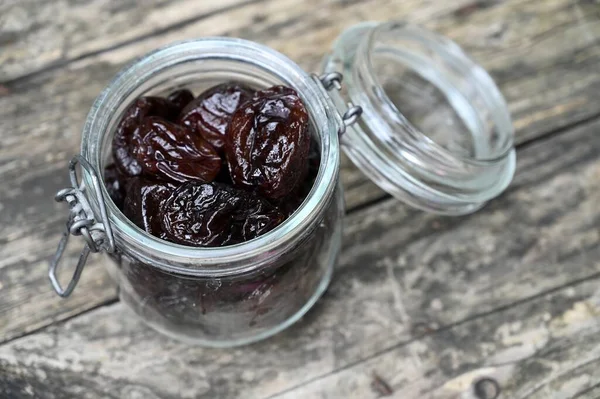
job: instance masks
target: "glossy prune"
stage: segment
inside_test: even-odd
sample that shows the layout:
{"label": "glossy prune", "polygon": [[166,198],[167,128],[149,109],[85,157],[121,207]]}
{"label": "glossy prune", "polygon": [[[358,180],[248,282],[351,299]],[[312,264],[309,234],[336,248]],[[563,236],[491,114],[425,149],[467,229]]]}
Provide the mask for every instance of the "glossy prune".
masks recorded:
{"label": "glossy prune", "polygon": [[126,110],[118,126],[113,139],[112,148],[114,162],[122,173],[128,176],[139,176],[142,172],[142,168],[132,154],[132,145],[131,141],[133,134],[144,118],[151,116],[156,116],[171,120],[176,117],[179,111],[176,106],[166,99],[158,97],[141,97],[134,101]]}
{"label": "glossy prune", "polygon": [[214,148],[221,152],[224,145],[225,135],[233,114],[242,104],[251,99],[254,92],[252,89],[240,83],[230,82],[217,85],[209,89],[201,94],[184,108],[179,117],[178,123],[188,127],[213,145]]}
{"label": "glossy prune", "polygon": [[177,185],[169,182],[162,182],[149,180],[141,177],[136,177],[130,179],[123,208],[123,213],[135,224],[149,233],[157,237],[163,238],[161,221],[162,213],[161,206],[177,188]]}
{"label": "glossy prune", "polygon": [[131,139],[131,152],[145,175],[154,176],[177,182],[193,181],[206,182],[212,181],[218,175],[221,165],[221,159],[213,147],[200,136],[194,134],[186,128],[157,117],[148,117],[142,121],[134,132]]}
{"label": "glossy prune", "polygon": [[194,96],[192,92],[186,89],[182,89],[173,92],[167,96],[167,100],[171,102],[176,108],[178,113],[182,111],[194,98]]}
{"label": "glossy prune", "polygon": [[[296,210],[310,191],[318,170],[319,155],[316,143],[311,140],[308,124],[308,114],[296,92],[289,87],[277,86],[257,92],[239,83],[231,82],[213,87],[195,99],[189,90],[183,89],[172,92],[167,98],[143,97],[133,102],[121,121],[113,143],[113,148],[117,167],[109,166],[105,172],[107,187],[115,202],[136,225],[157,237],[185,245],[200,246],[232,245],[252,239],[276,227]],[[223,158],[205,137],[222,146],[225,141]]]}
{"label": "glossy prune", "polygon": [[230,245],[249,240],[269,231],[281,223],[285,218],[282,212],[265,200],[246,192],[222,185],[212,184],[201,184],[190,182],[178,188],[164,205],[162,209],[162,224],[165,239],[179,244],[197,246],[211,246]]}
{"label": "glossy prune", "polygon": [[126,181],[125,183],[126,178],[122,175],[118,169],[115,164],[111,164],[106,166],[104,172],[104,180],[108,193],[110,197],[118,208],[122,209],[126,194]]}
{"label": "glossy prune", "polygon": [[307,161],[310,144],[310,135],[308,127],[308,114],[301,100],[293,89],[279,86],[257,92],[252,100],[243,105],[234,113],[226,135],[225,151],[232,180],[237,187],[249,189],[257,189],[260,194],[269,199],[280,199],[293,192],[305,176],[308,165]]}

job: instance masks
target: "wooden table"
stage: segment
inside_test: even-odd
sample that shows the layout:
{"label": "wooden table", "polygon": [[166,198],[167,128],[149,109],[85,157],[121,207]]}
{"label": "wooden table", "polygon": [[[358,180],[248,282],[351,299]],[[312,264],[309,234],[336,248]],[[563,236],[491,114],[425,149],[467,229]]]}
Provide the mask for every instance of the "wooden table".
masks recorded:
{"label": "wooden table", "polygon": [[[503,398],[600,398],[600,3],[596,0],[465,0],[297,1],[293,0],[147,1],[122,0],[70,1],[3,0],[0,11],[0,398],[17,398],[373,398],[387,394],[396,398],[495,398],[496,383]],[[298,324],[266,342],[229,350],[204,349],[176,343],[150,330],[117,300],[116,290],[98,256],[91,259],[73,296],[65,300],[55,295],[47,279],[47,263],[59,240],[66,213],[65,206],[51,201],[55,191],[67,185],[67,162],[78,150],[83,121],[94,98],[120,68],[132,58],[171,41],[209,35],[236,36],[262,42],[288,55],[308,71],[317,71],[320,59],[340,31],[363,20],[402,19],[423,24],[456,40],[491,73],[507,100],[514,119],[518,149],[517,174],[508,191],[472,216],[456,218],[440,217],[408,208],[379,190],[345,159],[343,173],[348,211],[343,250],[331,287],[315,308]]]}

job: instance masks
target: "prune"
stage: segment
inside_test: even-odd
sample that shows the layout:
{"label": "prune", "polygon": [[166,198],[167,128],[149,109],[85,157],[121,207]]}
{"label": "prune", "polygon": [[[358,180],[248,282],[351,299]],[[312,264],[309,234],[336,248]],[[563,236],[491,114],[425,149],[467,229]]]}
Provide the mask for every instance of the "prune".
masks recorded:
{"label": "prune", "polygon": [[201,94],[184,108],[179,117],[178,123],[188,127],[212,144],[217,151],[222,151],[224,144],[224,137],[232,116],[235,111],[244,103],[252,98],[254,91],[250,88],[240,83],[231,82],[218,85],[209,89]]}
{"label": "prune", "polygon": [[151,116],[158,116],[168,119],[172,119],[176,117],[178,110],[170,101],[159,97],[141,97],[134,101],[126,110],[118,126],[113,140],[112,147],[114,162],[122,173],[129,176],[136,176],[141,174],[142,168],[132,154],[131,141],[132,135],[144,118]]}
{"label": "prune", "polygon": [[[213,87],[195,99],[189,90],[183,89],[172,92],[167,99],[156,97],[142,97],[132,103],[125,113],[113,142],[113,150],[116,166],[107,167],[105,172],[106,184],[114,201],[133,222],[151,234],[176,243],[195,246],[231,245],[250,240],[276,227],[295,211],[310,191],[319,165],[318,150],[310,138],[307,112],[296,92],[291,88],[279,86],[256,92],[242,84],[230,82]],[[211,142],[225,152],[222,159]]]}
{"label": "prune", "polygon": [[254,99],[243,105],[234,113],[226,135],[225,151],[232,180],[236,186],[248,189],[257,189],[260,194],[269,199],[280,199],[293,192],[306,174],[308,164],[307,160],[310,144],[310,134],[308,128],[308,114],[301,100],[293,89],[284,87],[275,87],[255,94]]}
{"label": "prune", "polygon": [[285,218],[282,212],[265,200],[244,191],[222,185],[188,182],[177,189],[163,206],[162,225],[165,239],[179,244],[197,246],[211,246],[230,245],[249,240],[269,231],[281,223]]}
{"label": "prune", "polygon": [[142,169],[145,175],[158,176],[167,180],[182,182],[190,180],[202,182],[210,182],[218,175],[221,165],[221,159],[213,147],[199,135],[195,135],[186,128],[156,117],[145,118],[134,132],[131,139],[131,152]]}
{"label": "prune", "polygon": [[182,89],[173,92],[167,96],[167,100],[171,102],[177,109],[178,113],[182,111],[184,107],[185,107],[195,98],[192,92],[186,89]]}
{"label": "prune", "polygon": [[115,164],[111,164],[106,166],[104,172],[104,181],[108,192],[110,197],[118,208],[122,209],[126,193],[125,181],[125,177],[121,174]]}
{"label": "prune", "polygon": [[169,182],[162,182],[149,180],[141,177],[136,177],[130,179],[124,204],[123,213],[140,228],[157,237],[162,238],[162,227],[160,219],[162,213],[161,206],[179,186]]}

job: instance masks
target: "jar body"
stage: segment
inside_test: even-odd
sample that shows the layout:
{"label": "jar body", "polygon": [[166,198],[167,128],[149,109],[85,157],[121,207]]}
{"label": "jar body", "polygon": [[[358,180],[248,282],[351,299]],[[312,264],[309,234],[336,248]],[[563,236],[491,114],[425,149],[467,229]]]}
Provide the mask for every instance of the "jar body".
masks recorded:
{"label": "jar body", "polygon": [[225,347],[252,342],[277,333],[302,317],[324,292],[329,284],[340,248],[343,212],[343,200],[341,187],[337,188],[319,224],[288,251],[269,261],[266,266],[257,271],[226,277],[193,277],[168,273],[159,269],[154,264],[140,261],[121,253],[110,255],[109,272],[118,282],[120,299],[148,324],[157,330],[170,336],[184,341],[208,346]]}
{"label": "jar body", "polygon": [[[174,90],[185,87],[198,94],[216,84],[232,80],[258,88],[281,84],[293,87],[302,99],[308,112],[311,135],[319,151],[320,163],[312,188],[303,202],[289,218],[273,230],[248,242],[225,247],[207,248],[189,247],[171,243],[150,235],[131,222],[111,200],[104,186],[99,190],[101,195],[88,195],[92,210],[98,214],[100,200],[105,204],[111,228],[114,233],[115,251],[109,255],[109,271],[120,286],[120,299],[153,328],[172,337],[192,343],[215,347],[226,347],[250,343],[277,333],[299,319],[312,306],[327,287],[340,249],[343,212],[343,198],[339,178],[339,114],[323,93],[319,83],[290,60],[267,47],[238,39],[212,38],[174,44],[147,55],[121,72],[97,99],[88,116],[83,135],[82,155],[97,170],[102,171],[111,161],[111,145],[116,127],[125,109],[137,97],[151,95],[163,96]],[[93,187],[91,176],[85,172],[83,176],[86,187]]]}

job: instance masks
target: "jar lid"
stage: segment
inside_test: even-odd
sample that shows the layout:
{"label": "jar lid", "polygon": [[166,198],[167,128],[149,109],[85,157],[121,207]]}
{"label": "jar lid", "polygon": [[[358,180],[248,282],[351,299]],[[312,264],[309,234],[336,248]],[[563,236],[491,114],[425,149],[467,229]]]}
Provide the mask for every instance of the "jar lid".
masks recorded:
{"label": "jar lid", "polygon": [[370,22],[353,26],[338,37],[330,53],[324,58],[323,73],[343,72],[344,84],[341,90],[328,93],[341,115],[346,112],[349,104],[361,105],[363,112],[362,117],[355,123],[347,127],[341,139],[342,147],[351,160],[375,183],[390,194],[410,205],[431,212],[453,215],[472,213],[502,192],[512,180],[516,159],[513,141],[513,129],[506,103],[490,76],[476,64],[451,40],[417,26],[400,22],[376,23]]}

